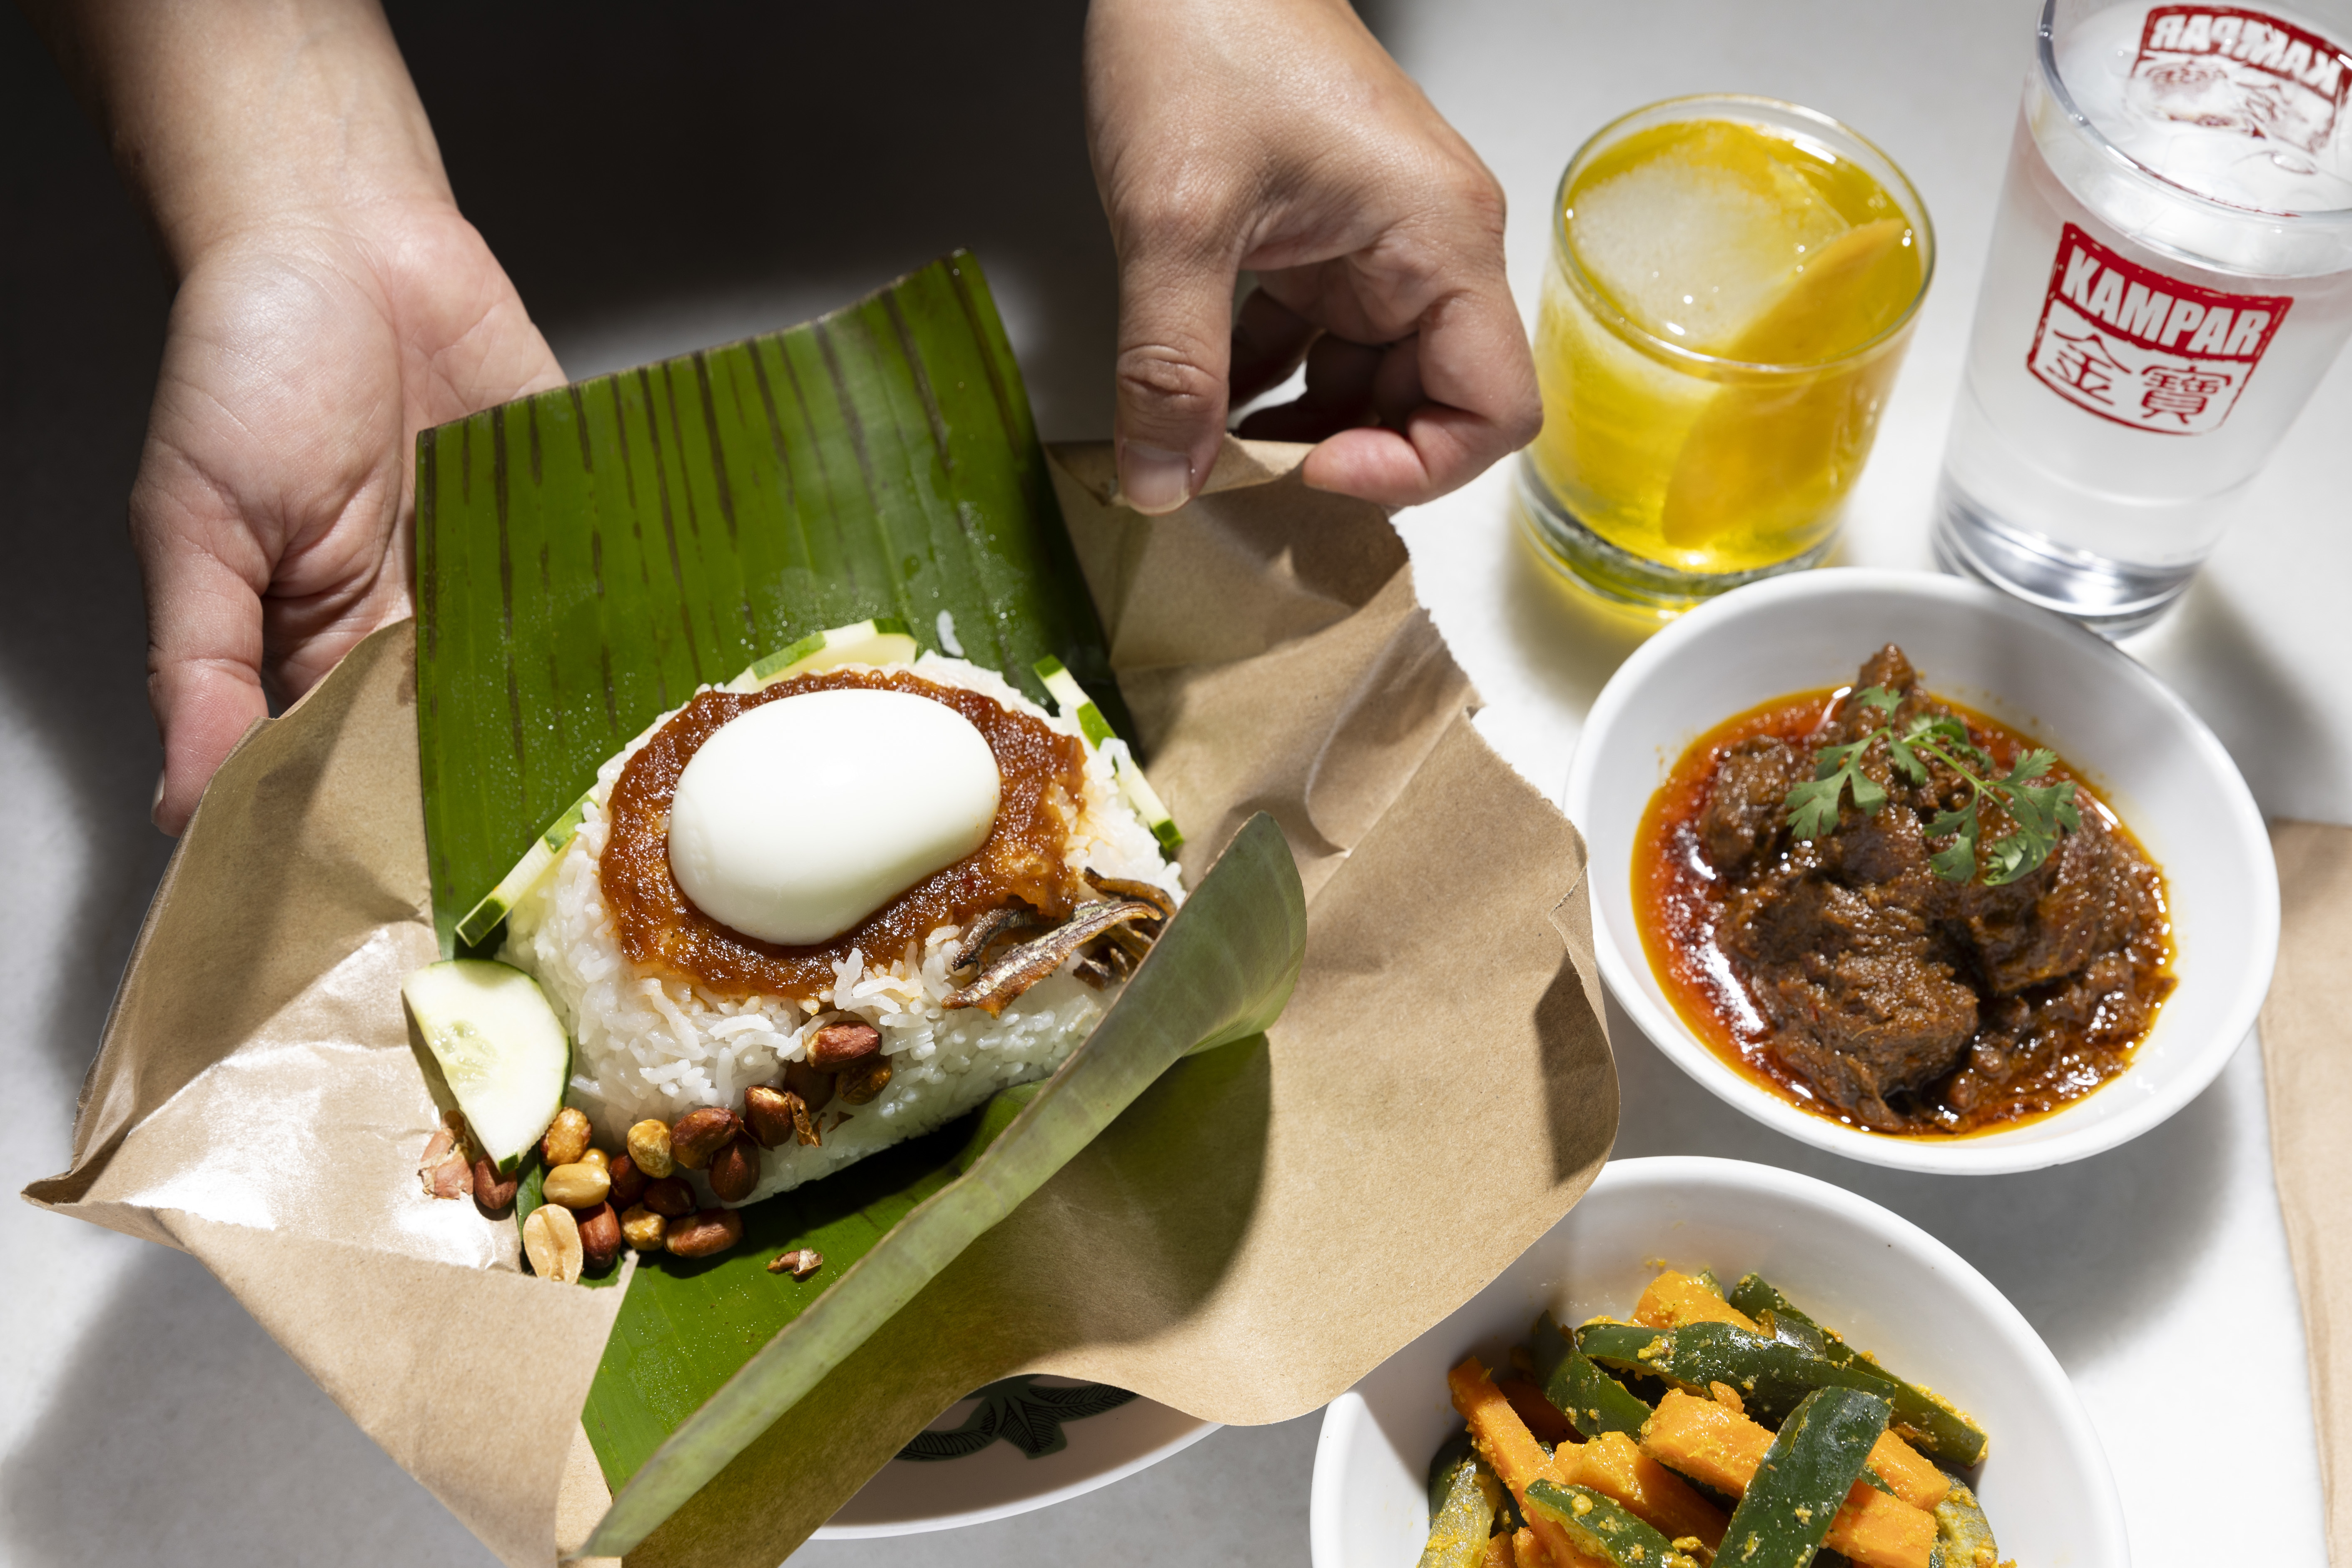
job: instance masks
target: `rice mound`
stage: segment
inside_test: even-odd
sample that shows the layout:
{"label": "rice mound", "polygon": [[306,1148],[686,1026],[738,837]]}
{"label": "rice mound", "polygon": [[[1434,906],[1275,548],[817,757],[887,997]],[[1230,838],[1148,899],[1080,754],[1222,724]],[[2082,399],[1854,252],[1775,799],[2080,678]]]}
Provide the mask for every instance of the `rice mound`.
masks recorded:
{"label": "rice mound", "polygon": [[[979,1008],[945,1009],[959,928],[944,925],[899,955],[848,953],[827,994],[806,1004],[772,996],[720,997],[695,984],[641,974],[624,954],[602,896],[599,869],[609,827],[604,809],[611,789],[629,760],[677,710],[663,714],[601,768],[578,831],[550,869],[510,911],[502,959],[536,977],[575,1043],[567,1102],[582,1110],[614,1146],[639,1119],[671,1121],[699,1106],[740,1107],[746,1088],[776,1081],[786,1063],[803,1059],[815,1028],[853,1016],[877,1027],[894,1075],[880,1096],[858,1108],[836,1100],[821,1111],[822,1145],[786,1144],[762,1152],[761,1179],[747,1204],[797,1186],[887,1146],[934,1129],[977,1107],[1003,1087],[1048,1076],[1091,1031],[1120,988],[1089,989],[1066,967],[1025,992],[993,1019]],[[1150,883],[1182,900],[1178,873],[1118,791],[1113,765],[1124,744],[1114,740],[1088,751],[1070,858],[1103,876]],[[1079,727],[1038,707],[992,670],[927,651],[910,665],[841,668],[905,669],[937,683],[976,690],[1066,735],[1080,736]],[[706,1204],[714,1202],[699,1172],[691,1178]]]}

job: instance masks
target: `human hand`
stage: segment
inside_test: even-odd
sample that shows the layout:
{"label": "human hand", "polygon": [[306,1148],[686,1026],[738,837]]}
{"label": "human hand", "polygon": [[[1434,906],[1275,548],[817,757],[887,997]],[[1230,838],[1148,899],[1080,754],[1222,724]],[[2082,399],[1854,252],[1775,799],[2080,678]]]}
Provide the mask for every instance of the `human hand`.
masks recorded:
{"label": "human hand", "polygon": [[[1530,353],[1504,272],[1504,197],[1494,177],[1339,0],[1093,0],[1087,26],[1086,75],[1091,154],[1121,268],[1117,428],[1121,491],[1139,511],[1171,511],[1196,491],[1212,467],[1231,405],[1278,384],[1305,357],[1308,388],[1297,402],[1252,416],[1244,434],[1320,442],[1303,465],[1306,483],[1397,507],[1454,489],[1534,436],[1541,417]],[[1255,271],[1259,287],[1234,320],[1232,294],[1240,270]]]}
{"label": "human hand", "polygon": [[425,112],[376,0],[246,0],[204,6],[157,6],[149,0],[25,0],[143,205],[179,284],[130,513],[149,610],[149,692],[165,750],[152,815],[167,833],[183,829],[212,774],[268,702],[297,699],[366,634],[408,613],[413,448],[418,429],[562,383],[559,368],[501,268],[455,205]]}
{"label": "human hand", "polygon": [[409,614],[414,447],[417,430],[562,382],[558,364],[493,256],[452,204],[432,201],[276,216],[267,227],[239,233],[207,250],[184,278],[175,300],[130,517],[144,581],[149,625],[149,694],[165,749],[153,817],[166,833],[182,830],[211,775],[273,696],[299,698],[369,632]]}

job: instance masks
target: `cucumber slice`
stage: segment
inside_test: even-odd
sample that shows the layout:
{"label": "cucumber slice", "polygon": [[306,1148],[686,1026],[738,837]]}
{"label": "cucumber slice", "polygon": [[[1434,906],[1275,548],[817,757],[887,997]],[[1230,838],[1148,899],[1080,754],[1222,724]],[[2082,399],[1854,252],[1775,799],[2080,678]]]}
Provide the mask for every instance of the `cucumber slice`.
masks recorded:
{"label": "cucumber slice", "polygon": [[1730,1299],[1731,1304],[1759,1321],[1770,1314],[1769,1332],[1776,1338],[1810,1348],[1832,1364],[1863,1374],[1864,1384],[1893,1404],[1897,1431],[1924,1435],[1925,1442],[1914,1441],[1936,1457],[1968,1467],[1981,1461],[1987,1440],[1982,1429],[1933,1392],[1911,1384],[1877,1363],[1874,1358],[1857,1352],[1834,1331],[1823,1329],[1761,1276],[1750,1273],[1740,1279]]}
{"label": "cucumber slice", "polygon": [[1933,1511],[1938,1528],[1931,1561],[1939,1568],[1978,1568],[1978,1564],[1999,1562],[1999,1554],[1990,1524],[1971,1489],[1958,1481]]}
{"label": "cucumber slice", "polygon": [[1704,1394],[1711,1382],[1721,1381],[1738,1389],[1749,1415],[1766,1426],[1775,1426],[1814,1389],[1841,1386],[1871,1393],[1892,1405],[1897,1431],[1929,1457],[1966,1468],[1980,1462],[1986,1447],[1985,1433],[1939,1397],[1892,1376],[1848,1350],[1848,1360],[1814,1354],[1792,1343],[1720,1322],[1695,1322],[1664,1332],[1638,1325],[1595,1321],[1576,1331],[1577,1348],[1603,1366],[1657,1376],[1685,1391]]}
{"label": "cucumber slice", "polygon": [[583,819],[590,797],[584,794],[551,825],[500,882],[458,922],[456,934],[460,944],[470,949],[483,943],[518,903],[551,869],[558,856],[573,837]]}
{"label": "cucumber slice", "polygon": [[532,977],[508,965],[482,959],[436,962],[411,974],[401,988],[408,1008],[439,1065],[482,1152],[504,1173],[514,1170],[550,1124],[562,1103],[571,1057],[566,1032]]}
{"label": "cucumber slice", "polygon": [[1669,1538],[1599,1491],[1579,1485],[1563,1485],[1539,1478],[1528,1485],[1527,1502],[1530,1510],[1559,1525],[1580,1550],[1615,1568],[1696,1568],[1697,1557],[1676,1551]]}
{"label": "cucumber slice", "polygon": [[1809,1568],[1890,1418],[1890,1406],[1877,1395],[1849,1388],[1827,1386],[1810,1394],[1790,1414],[1735,1509],[1717,1554],[1718,1559],[1746,1568]]}
{"label": "cucumber slice", "polygon": [[1483,1559],[1502,1494],[1498,1480],[1472,1453],[1465,1432],[1457,1436],[1463,1440],[1441,1449],[1431,1477],[1432,1526],[1417,1568],[1476,1568]]}
{"label": "cucumber slice", "polygon": [[1535,1368],[1546,1398],[1562,1412],[1581,1436],[1590,1440],[1613,1429],[1637,1437],[1654,1410],[1576,1348],[1547,1311],[1538,1321],[1530,1342]]}
{"label": "cucumber slice", "polygon": [[877,618],[814,634],[755,662],[725,688],[741,693],[752,692],[788,679],[850,664],[880,665],[912,662],[921,649],[903,622],[892,616]]}
{"label": "cucumber slice", "polygon": [[1049,656],[1034,665],[1036,674],[1055,700],[1059,715],[1077,723],[1089,749],[1104,751],[1111,759],[1120,792],[1167,853],[1173,854],[1184,841],[1171,815],[1135,761],[1126,742],[1118,736],[1076,680],[1058,659]]}

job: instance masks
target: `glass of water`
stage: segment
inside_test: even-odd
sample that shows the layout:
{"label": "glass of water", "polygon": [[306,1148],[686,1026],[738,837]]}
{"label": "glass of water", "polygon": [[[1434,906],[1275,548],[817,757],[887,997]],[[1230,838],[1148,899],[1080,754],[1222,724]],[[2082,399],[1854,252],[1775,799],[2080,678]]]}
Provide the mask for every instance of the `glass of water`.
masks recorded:
{"label": "glass of water", "polygon": [[2182,593],[2352,330],[2352,51],[2322,24],[2284,9],[2098,0],[2045,0],[1944,468],[1934,542],[1941,563],[2116,637],[2150,624]]}

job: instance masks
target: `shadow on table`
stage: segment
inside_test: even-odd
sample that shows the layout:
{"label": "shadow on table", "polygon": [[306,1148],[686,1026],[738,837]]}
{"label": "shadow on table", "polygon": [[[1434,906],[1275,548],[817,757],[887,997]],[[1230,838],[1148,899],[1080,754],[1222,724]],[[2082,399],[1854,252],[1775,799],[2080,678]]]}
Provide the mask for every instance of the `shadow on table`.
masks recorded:
{"label": "shadow on table", "polygon": [[592,374],[798,322],[962,245],[979,254],[993,284],[1043,427],[1050,439],[1108,435],[1116,311],[1116,268],[1086,149],[1080,63],[1085,0],[992,7],[926,0],[886,6],[777,5],[724,0],[686,7],[619,7],[536,0],[482,9],[393,1],[390,18],[436,132],[459,203],[488,240],[571,375]]}
{"label": "shadow on table", "polygon": [[[0,850],[0,878],[8,887],[6,965],[24,967],[1,1016],[26,1055],[44,1058],[65,1086],[79,1080],[93,1051],[116,977],[171,845],[147,823],[161,753],[145,700],[143,616],[125,520],[169,297],[148,240],[115,180],[98,136],[80,118],[61,79],[24,20],[13,10],[0,16],[0,139],[17,151],[0,181],[0,468],[9,479],[0,513],[0,781],[11,827]],[[11,1168],[16,1180],[50,1173]]]}
{"label": "shadow on table", "polygon": [[107,1563],[113,1568],[206,1568],[215,1564],[444,1564],[479,1568],[495,1561],[475,1539],[350,1422],[193,1258],[151,1247],[123,1270],[104,1312],[82,1331],[51,1403],[0,1470],[0,1555],[21,1564]]}
{"label": "shadow on table", "polygon": [[1881,1169],[1802,1145],[1754,1121],[1692,1080],[1653,1046],[1612,998],[1608,1016],[1625,1106],[1613,1157],[1696,1153],[1748,1160],[1800,1171],[1876,1201],[1934,1234],[1990,1279],[2028,1319],[2063,1363],[2078,1364],[2102,1346],[2130,1335],[2136,1316],[2168,1300],[2172,1281],[2193,1269],[2221,1219],[2233,1122],[2227,1097],[2243,1091],[2225,1077],[2172,1119],[2117,1150],[2044,1171],[2001,1176],[1939,1177]]}

